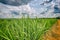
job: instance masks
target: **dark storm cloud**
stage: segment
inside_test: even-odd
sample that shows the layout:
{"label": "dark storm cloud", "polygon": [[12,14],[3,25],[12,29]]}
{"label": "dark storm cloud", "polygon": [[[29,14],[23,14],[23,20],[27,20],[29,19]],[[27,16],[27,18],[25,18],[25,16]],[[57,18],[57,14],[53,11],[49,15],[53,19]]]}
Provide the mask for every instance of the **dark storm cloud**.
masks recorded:
{"label": "dark storm cloud", "polygon": [[53,1],[54,0],[47,0],[45,1],[40,5],[44,5],[45,3],[49,3]]}
{"label": "dark storm cloud", "polygon": [[52,2],[52,0],[51,0],[47,1],[45,2],[48,3]]}
{"label": "dark storm cloud", "polygon": [[55,4],[54,9],[54,13],[60,13],[60,9],[57,4],[56,6]]}
{"label": "dark storm cloud", "polygon": [[19,12],[17,11],[12,11],[11,10],[12,14],[17,15],[19,15]]}
{"label": "dark storm cloud", "polygon": [[32,0],[0,0],[0,3],[6,4],[7,5],[18,6],[27,4]]}

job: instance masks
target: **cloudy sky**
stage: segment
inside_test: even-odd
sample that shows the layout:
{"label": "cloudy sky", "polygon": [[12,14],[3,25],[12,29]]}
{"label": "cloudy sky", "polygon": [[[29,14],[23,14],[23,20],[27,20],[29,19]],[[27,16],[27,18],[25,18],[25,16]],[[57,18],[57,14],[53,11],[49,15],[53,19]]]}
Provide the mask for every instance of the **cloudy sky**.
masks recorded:
{"label": "cloudy sky", "polygon": [[0,1],[0,18],[21,18],[23,16],[27,17],[28,16],[32,18],[38,17],[39,18],[52,18],[59,17],[60,15],[60,0],[3,0],[5,1],[1,0]]}

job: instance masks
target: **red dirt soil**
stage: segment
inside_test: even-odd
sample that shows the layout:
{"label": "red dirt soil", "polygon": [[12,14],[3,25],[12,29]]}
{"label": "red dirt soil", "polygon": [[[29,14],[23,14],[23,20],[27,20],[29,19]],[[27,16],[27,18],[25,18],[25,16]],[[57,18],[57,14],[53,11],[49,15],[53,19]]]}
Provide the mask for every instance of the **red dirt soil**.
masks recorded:
{"label": "red dirt soil", "polygon": [[43,37],[43,40],[60,40],[60,19],[58,19],[56,23],[52,26],[52,28],[45,33]]}

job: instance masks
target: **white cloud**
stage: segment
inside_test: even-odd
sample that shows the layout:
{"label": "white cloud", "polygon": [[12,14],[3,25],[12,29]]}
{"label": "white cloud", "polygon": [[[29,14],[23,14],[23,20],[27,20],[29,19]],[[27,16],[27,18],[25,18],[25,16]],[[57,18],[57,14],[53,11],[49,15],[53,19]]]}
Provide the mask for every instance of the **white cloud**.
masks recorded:
{"label": "white cloud", "polygon": [[[60,13],[56,14],[52,12],[54,12],[54,7],[56,3],[55,2],[51,2],[51,5],[50,3],[45,5],[43,8],[42,6],[38,9],[39,8],[35,9],[35,8],[30,6],[30,4],[18,6],[13,6],[5,5],[0,3],[0,18],[21,18],[22,17],[22,13],[26,13],[27,14],[31,17],[36,17],[37,16],[39,18],[44,18],[42,17],[47,18],[49,17],[50,18],[56,17],[60,15]],[[47,7],[47,6],[51,7],[50,8],[49,7],[47,11]],[[44,12],[44,14],[40,14],[43,12]],[[59,8],[60,6],[60,5],[58,6]],[[32,3],[31,5],[33,5]],[[44,8],[45,6],[46,8]],[[59,0],[58,1],[60,2]],[[37,4],[37,6],[38,6],[38,5]],[[13,13],[14,12],[16,13]],[[17,15],[16,16],[16,14],[17,14]]]}
{"label": "white cloud", "polygon": [[[32,14],[30,13],[35,13],[35,10],[29,6],[29,4],[25,5],[19,6],[12,6],[0,5],[0,12],[1,10],[0,15],[3,17],[1,18],[6,18],[4,17],[8,18],[12,17],[10,18],[18,17],[18,18],[22,16],[21,13],[26,13],[30,15]],[[12,11],[14,11],[18,13],[20,14],[18,15],[13,15]],[[3,8],[3,9],[2,10],[2,8]]]}

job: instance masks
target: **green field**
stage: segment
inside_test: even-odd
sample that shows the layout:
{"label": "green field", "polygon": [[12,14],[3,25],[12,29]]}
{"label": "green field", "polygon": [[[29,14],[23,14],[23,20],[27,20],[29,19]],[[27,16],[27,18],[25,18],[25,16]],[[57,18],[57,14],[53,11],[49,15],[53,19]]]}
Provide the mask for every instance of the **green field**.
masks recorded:
{"label": "green field", "polygon": [[33,19],[27,18],[22,18],[20,19],[0,19],[0,40],[42,40],[42,38],[41,38],[44,33],[48,31],[47,30],[51,28],[53,24],[58,20],[56,19],[42,19],[44,18],[41,19],[37,18]]}

